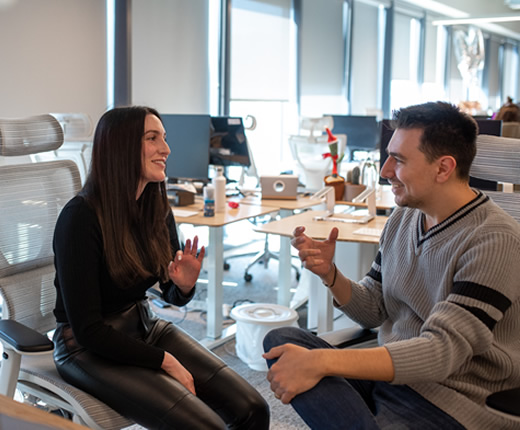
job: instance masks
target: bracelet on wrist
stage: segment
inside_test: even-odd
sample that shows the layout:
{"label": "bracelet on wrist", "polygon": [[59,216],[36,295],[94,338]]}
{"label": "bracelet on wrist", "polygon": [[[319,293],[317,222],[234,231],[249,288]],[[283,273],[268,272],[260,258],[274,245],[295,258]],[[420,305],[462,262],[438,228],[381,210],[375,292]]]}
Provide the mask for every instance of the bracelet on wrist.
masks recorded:
{"label": "bracelet on wrist", "polygon": [[333,263],[334,269],[334,273],[332,282],[329,284],[322,280],[323,285],[328,288],[332,288],[334,285],[336,280],[337,274],[337,268],[335,264],[336,263]]}

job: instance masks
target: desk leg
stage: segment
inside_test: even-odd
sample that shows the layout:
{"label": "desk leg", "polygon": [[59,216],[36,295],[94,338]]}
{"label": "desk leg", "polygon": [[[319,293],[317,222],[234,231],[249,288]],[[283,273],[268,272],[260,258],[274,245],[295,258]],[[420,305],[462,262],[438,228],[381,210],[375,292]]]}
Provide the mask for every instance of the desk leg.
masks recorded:
{"label": "desk leg", "polygon": [[291,273],[292,269],[291,262],[291,252],[290,237],[280,236],[279,268],[278,285],[278,294],[277,296],[278,304],[289,307],[290,301]]}
{"label": "desk leg", "polygon": [[[378,250],[378,246],[373,244],[365,244],[346,242],[336,242],[335,262],[339,270],[350,279],[357,281],[363,278],[369,270]],[[312,275],[310,285],[308,311],[308,328],[312,328],[317,327],[318,334],[320,334],[333,329],[333,315],[332,296],[329,290],[321,284],[321,280],[316,275]]]}
{"label": "desk leg", "polygon": [[332,330],[333,326],[333,313],[332,296],[329,289],[324,286],[318,276],[309,272],[310,276],[308,277],[309,287],[308,315],[307,328],[316,330],[318,334]]}
{"label": "desk leg", "polygon": [[[291,293],[290,294],[291,280],[292,264],[290,237],[280,236],[279,265],[278,288],[277,303],[287,307],[290,305]],[[292,210],[281,209],[279,212],[281,218],[284,218],[292,214]]]}
{"label": "desk leg", "polygon": [[208,266],[207,270],[208,276],[207,299],[208,306],[207,309],[207,334],[208,338],[215,339],[219,338],[222,334],[222,327],[223,317],[222,313],[223,299],[223,290],[222,286],[223,278],[223,227],[209,227],[209,244]]}

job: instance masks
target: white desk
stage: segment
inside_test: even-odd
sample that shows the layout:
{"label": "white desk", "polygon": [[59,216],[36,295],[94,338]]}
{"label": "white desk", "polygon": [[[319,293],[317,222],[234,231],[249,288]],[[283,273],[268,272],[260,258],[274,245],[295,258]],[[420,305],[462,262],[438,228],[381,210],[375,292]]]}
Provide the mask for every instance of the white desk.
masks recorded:
{"label": "white desk", "polygon": [[[192,205],[182,207],[178,209],[189,211],[196,211],[198,214],[187,217],[176,217],[176,224],[186,223],[198,226],[205,226],[209,227],[209,235],[207,265],[206,269],[208,274],[208,294],[207,299],[208,303],[207,318],[207,341],[202,341],[205,345],[212,340],[221,338],[222,334],[222,320],[223,290],[222,286],[223,278],[223,227],[228,224],[250,218],[267,214],[278,210],[272,207],[261,205],[252,205],[240,204],[238,208],[232,209],[226,205],[226,211],[222,213],[215,213],[215,217],[204,217],[203,212],[203,202],[197,202]],[[212,346],[216,346],[216,343],[212,342]]]}
{"label": "white desk", "polygon": [[[260,226],[254,230],[266,233],[279,235],[287,238],[289,244],[295,227],[300,226],[306,226],[305,234],[315,239],[326,239],[332,227],[337,227],[339,232],[335,258],[338,267],[347,277],[357,280],[364,276],[378,249],[379,237],[355,234],[354,231],[364,227],[382,229],[388,217],[384,216],[378,216],[367,224],[342,223],[326,221],[313,221],[315,216],[323,215],[325,211],[308,211]],[[331,293],[328,289],[322,286],[318,276],[312,275],[309,296],[308,327],[317,327],[317,332],[321,333],[332,330],[332,316],[333,310]],[[284,266],[280,265],[280,269],[290,272],[290,266]],[[287,278],[280,277],[280,283]],[[287,288],[280,284],[280,288]]]}
{"label": "white desk", "polygon": [[[290,237],[280,235],[279,266],[279,284],[277,302],[281,305],[288,307],[291,299],[290,295],[291,277],[291,252]],[[272,207],[277,209],[282,219],[291,216],[295,210],[300,210],[319,205],[323,203],[321,199],[313,199],[309,197],[300,196],[296,199],[292,200],[279,199],[262,199],[259,197],[247,197],[242,200],[242,203],[254,205],[258,205]],[[254,231],[262,231],[260,227]]]}

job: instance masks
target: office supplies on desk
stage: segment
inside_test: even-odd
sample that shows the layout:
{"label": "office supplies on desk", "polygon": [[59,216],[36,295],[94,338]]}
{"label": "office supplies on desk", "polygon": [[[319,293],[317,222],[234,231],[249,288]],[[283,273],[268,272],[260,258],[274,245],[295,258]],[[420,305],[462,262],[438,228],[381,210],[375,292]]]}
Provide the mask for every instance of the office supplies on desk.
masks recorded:
{"label": "office supplies on desk", "polygon": [[353,231],[353,234],[365,235],[377,237],[380,237],[383,229],[377,228],[363,227]]}
{"label": "office supplies on desk", "polygon": [[317,216],[312,219],[315,221],[321,221],[336,222],[349,223],[366,224],[375,217],[369,214],[365,215],[338,214],[336,216]]}
{"label": "office supplies on desk", "polygon": [[186,210],[174,208],[173,210],[174,216],[178,218],[181,217],[188,217],[193,216],[198,214],[198,211],[190,210]]}
{"label": "office supplies on desk", "polygon": [[171,205],[176,206],[186,206],[194,203],[195,197],[195,192],[191,188],[182,184],[177,184],[173,185],[169,185],[167,191],[168,200]]}
{"label": "office supplies on desk", "polygon": [[262,193],[262,199],[297,199],[298,177],[295,175],[279,175],[277,176],[261,176],[260,181]]}

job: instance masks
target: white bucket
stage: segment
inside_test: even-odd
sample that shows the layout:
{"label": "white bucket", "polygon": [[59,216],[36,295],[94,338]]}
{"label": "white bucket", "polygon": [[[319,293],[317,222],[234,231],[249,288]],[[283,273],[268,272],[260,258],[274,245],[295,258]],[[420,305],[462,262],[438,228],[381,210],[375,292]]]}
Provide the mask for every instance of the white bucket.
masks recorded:
{"label": "white bucket", "polygon": [[236,350],[238,357],[252,369],[260,371],[267,371],[267,366],[265,360],[262,356],[263,352],[263,340],[267,332],[275,328],[286,326],[298,326],[297,322],[298,316],[296,311],[287,307],[278,304],[258,303],[253,304],[246,304],[238,306],[232,309],[230,315],[237,323],[236,340]]}

